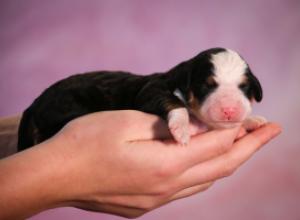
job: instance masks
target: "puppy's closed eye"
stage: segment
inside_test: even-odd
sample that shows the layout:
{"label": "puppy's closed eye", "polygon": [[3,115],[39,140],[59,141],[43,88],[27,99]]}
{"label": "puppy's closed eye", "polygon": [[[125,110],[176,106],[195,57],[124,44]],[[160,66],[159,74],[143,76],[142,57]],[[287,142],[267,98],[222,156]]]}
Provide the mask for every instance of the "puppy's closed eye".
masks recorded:
{"label": "puppy's closed eye", "polygon": [[196,93],[200,91],[203,93],[206,93],[218,87],[218,84],[217,83],[211,75],[210,77],[206,78],[206,79],[199,82],[195,83],[195,87]]}
{"label": "puppy's closed eye", "polygon": [[217,83],[212,76],[211,76],[207,78],[204,83],[203,86],[208,89],[213,89],[217,87],[218,85]]}

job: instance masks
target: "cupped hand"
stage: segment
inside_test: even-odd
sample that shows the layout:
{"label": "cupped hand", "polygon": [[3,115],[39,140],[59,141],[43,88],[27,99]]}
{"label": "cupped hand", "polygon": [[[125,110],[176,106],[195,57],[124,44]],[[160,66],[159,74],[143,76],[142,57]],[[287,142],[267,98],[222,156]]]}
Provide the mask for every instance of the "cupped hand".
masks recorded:
{"label": "cupped hand", "polygon": [[56,151],[61,153],[65,160],[66,172],[65,185],[67,189],[64,194],[64,199],[67,198],[71,205],[84,209],[111,213],[127,217],[137,217],[159,206],[177,199],[189,196],[208,189],[214,181],[230,175],[257,150],[280,132],[279,125],[270,123],[251,133],[247,134],[242,129],[238,128],[223,130],[216,130],[197,135],[201,128],[196,125],[190,125],[193,136],[188,146],[181,146],[173,140],[168,130],[167,124],[156,116],[136,111],[112,111],[91,114],[77,119],[70,123],[55,137],[58,142]]}

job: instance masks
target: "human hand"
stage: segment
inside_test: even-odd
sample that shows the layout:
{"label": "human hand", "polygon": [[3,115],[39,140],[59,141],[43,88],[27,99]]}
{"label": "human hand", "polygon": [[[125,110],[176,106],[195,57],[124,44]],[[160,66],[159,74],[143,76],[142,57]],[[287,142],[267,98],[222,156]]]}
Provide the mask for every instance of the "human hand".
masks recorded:
{"label": "human hand", "polygon": [[[61,135],[71,143],[68,151],[65,156],[77,157],[83,163],[79,165],[72,162],[70,166],[75,166],[69,176],[75,179],[68,178],[70,189],[70,201],[80,201],[72,204],[80,208],[111,213],[129,217],[138,216],[161,205],[177,199],[191,195],[206,189],[216,180],[231,174],[261,146],[279,131],[275,124],[270,124],[260,130],[250,134],[233,144],[238,135],[239,129],[217,130],[194,137],[188,147],[182,147],[172,140],[159,141],[161,139],[172,138],[165,123],[155,116],[136,111],[125,111],[121,112],[110,112],[98,113],[75,120],[62,130]],[[82,167],[84,172],[78,172],[77,167]],[[98,170],[90,171],[92,167],[97,167]],[[198,129],[192,129],[194,134]],[[81,181],[84,175],[85,182]],[[107,125],[102,127],[99,123]]]}
{"label": "human hand", "polygon": [[[64,206],[72,206],[88,210],[110,213],[127,217],[136,217],[171,201],[192,195],[207,189],[215,181],[231,174],[257,150],[281,131],[278,125],[269,123],[257,130],[242,137],[239,128],[223,130],[216,130],[199,135],[193,136],[189,144],[185,148],[173,141],[166,124],[156,116],[136,111],[111,111],[91,114],[72,121],[66,126],[54,137],[42,144],[20,153],[20,157],[26,155],[31,158],[31,164],[21,163],[27,166],[26,170],[33,168],[40,174],[39,168],[44,171],[38,176],[39,184],[43,182],[43,187],[39,188],[39,196],[34,196],[32,189],[29,196],[32,200],[31,205],[40,195],[47,200],[43,199],[44,204],[39,204],[38,208],[32,209],[29,215],[51,207]],[[43,169],[35,166],[41,166],[41,158],[48,168]],[[198,132],[194,126],[194,134]]]}

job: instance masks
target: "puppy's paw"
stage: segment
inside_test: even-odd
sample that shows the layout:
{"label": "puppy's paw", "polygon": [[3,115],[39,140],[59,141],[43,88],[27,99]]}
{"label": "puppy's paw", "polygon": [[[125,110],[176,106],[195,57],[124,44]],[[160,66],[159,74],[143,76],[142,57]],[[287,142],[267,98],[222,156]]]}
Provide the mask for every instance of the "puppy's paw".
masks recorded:
{"label": "puppy's paw", "polygon": [[264,117],[260,116],[251,116],[247,118],[246,118],[244,122],[243,123],[243,127],[248,131],[252,131],[262,126],[267,123],[267,121]]}
{"label": "puppy's paw", "polygon": [[190,139],[189,126],[189,116],[188,112],[186,108],[178,108],[171,110],[168,114],[168,125],[169,129],[175,140],[179,143],[183,145],[187,145]]}

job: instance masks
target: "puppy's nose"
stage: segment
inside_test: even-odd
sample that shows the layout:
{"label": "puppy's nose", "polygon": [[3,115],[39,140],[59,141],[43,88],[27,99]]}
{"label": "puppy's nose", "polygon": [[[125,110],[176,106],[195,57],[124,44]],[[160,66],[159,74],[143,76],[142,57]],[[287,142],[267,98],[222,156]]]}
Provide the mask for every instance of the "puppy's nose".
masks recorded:
{"label": "puppy's nose", "polygon": [[224,120],[229,120],[227,121],[234,120],[234,117],[235,119],[238,113],[237,108],[235,107],[224,107],[222,108],[221,109],[222,115]]}

